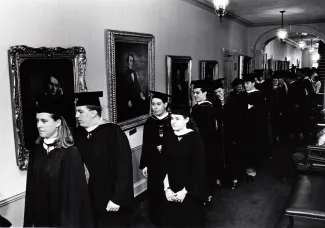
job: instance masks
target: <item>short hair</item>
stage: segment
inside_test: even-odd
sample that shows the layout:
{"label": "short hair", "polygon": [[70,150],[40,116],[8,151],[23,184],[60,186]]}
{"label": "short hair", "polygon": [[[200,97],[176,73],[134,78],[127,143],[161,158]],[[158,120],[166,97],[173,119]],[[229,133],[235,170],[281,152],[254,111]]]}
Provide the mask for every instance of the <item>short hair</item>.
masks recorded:
{"label": "short hair", "polygon": [[97,113],[99,117],[101,117],[102,107],[101,106],[93,105],[86,105],[87,108],[92,111],[95,110]]}
{"label": "short hair", "polygon": [[[74,145],[74,142],[73,137],[69,128],[63,116],[55,114],[50,114],[50,116],[54,121],[61,120],[61,124],[58,129],[58,136],[55,142],[55,147],[60,148],[67,148]],[[42,137],[38,136],[38,137],[35,142],[37,144],[41,144],[43,141]]]}
{"label": "short hair", "polygon": [[134,60],[135,60],[134,55],[131,53],[130,53],[127,55],[126,62],[130,61],[129,60],[130,55],[133,59]]}

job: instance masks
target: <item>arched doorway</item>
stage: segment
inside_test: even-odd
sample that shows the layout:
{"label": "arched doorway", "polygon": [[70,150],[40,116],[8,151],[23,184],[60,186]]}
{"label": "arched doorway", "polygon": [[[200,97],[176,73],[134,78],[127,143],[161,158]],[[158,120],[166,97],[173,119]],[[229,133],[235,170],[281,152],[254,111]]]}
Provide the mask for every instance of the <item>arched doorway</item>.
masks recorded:
{"label": "arched doorway", "polygon": [[[254,48],[254,58],[253,65],[254,69],[261,69],[263,68],[263,64],[264,48],[267,43],[272,40],[276,37],[276,33],[279,28],[274,28],[267,31],[260,36],[258,38],[255,43]],[[323,30],[318,29],[314,27],[303,25],[292,25],[288,26],[283,27],[290,33],[302,33],[304,32],[312,35],[317,37],[323,41],[324,43],[325,41],[325,31]]]}
{"label": "arched doorway", "polygon": [[[254,48],[254,53],[253,68],[256,69],[263,69],[263,65],[264,51],[265,45],[276,37],[276,33],[279,28],[274,28],[265,32],[261,35],[258,38],[255,43]],[[325,43],[325,31],[317,28],[305,25],[289,25],[291,26],[287,26],[283,27],[289,32],[287,33],[307,33],[309,34],[317,37]],[[325,79],[325,51],[320,52],[320,63],[318,69],[319,75],[324,81]],[[323,108],[325,108],[325,99],[323,99]],[[325,92],[324,95],[325,97]]]}

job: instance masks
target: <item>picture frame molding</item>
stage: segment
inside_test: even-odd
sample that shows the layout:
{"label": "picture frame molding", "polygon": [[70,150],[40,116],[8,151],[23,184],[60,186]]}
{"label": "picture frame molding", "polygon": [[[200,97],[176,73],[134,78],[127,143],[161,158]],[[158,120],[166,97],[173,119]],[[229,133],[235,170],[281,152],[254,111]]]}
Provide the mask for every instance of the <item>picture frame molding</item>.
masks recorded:
{"label": "picture frame molding", "polygon": [[214,73],[213,78],[213,80],[217,80],[215,79],[219,78],[219,73],[220,75],[219,70],[220,72],[219,66],[219,62],[216,60],[201,60],[200,63],[200,79],[202,80],[206,78],[204,78],[205,74],[205,65],[208,64],[214,64],[214,68],[213,73]]}
{"label": "picture frame molding", "polygon": [[186,63],[188,64],[188,68],[189,76],[188,74],[189,79],[188,84],[188,96],[189,100],[188,103],[191,107],[191,89],[192,71],[192,57],[188,56],[181,56],[171,55],[167,55],[166,58],[166,64],[167,82],[167,94],[172,95],[172,66],[173,62],[177,61],[177,63]]}
{"label": "picture frame molding", "polygon": [[14,46],[11,46],[8,51],[9,70],[11,94],[12,110],[15,146],[16,160],[17,165],[20,170],[27,170],[30,150],[25,147],[25,143],[23,123],[23,119],[24,117],[22,107],[21,80],[20,66],[25,60],[32,59],[38,59],[42,60],[46,59],[50,60],[61,59],[66,59],[71,61],[73,65],[74,83],[74,92],[86,92],[87,88],[85,78],[86,65],[87,61],[86,56],[86,52],[83,47],[77,46],[67,48],[57,47],[43,47],[35,48],[22,45],[18,45]]}
{"label": "picture frame molding", "polygon": [[151,34],[132,32],[105,29],[106,55],[107,86],[108,96],[108,119],[110,122],[118,124],[122,130],[127,130],[143,124],[149,116],[150,111],[148,108],[148,113],[140,116],[117,123],[117,116],[116,93],[116,77],[115,46],[116,42],[124,42],[133,43],[148,44],[148,90],[155,90],[155,37]]}

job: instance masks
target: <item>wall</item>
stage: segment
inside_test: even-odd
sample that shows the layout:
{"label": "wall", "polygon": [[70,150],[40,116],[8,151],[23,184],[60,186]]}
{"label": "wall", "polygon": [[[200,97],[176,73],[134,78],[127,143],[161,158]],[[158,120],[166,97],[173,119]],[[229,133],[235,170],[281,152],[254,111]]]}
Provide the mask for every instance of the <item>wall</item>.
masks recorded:
{"label": "wall", "polygon": [[275,60],[279,60],[284,61],[286,56],[290,58],[290,65],[295,64],[293,65],[297,65],[297,61],[298,59],[300,63],[302,59],[302,52],[299,48],[295,48],[290,44],[287,43],[283,44],[278,40],[280,39],[276,39],[272,41],[265,46],[265,52],[267,55],[267,59],[271,58],[272,54],[274,56],[273,59]]}
{"label": "wall", "polygon": [[[25,184],[26,172],[21,172],[16,168],[11,109],[11,95],[9,83],[7,52],[10,45],[27,45],[33,47],[45,46],[50,47],[62,46],[60,47],[81,46],[85,47],[88,60],[87,64],[86,79],[89,91],[104,90],[104,96],[101,100],[104,110],[103,117],[107,116],[107,102],[104,29],[110,29],[154,34],[156,41],[156,90],[161,91],[166,91],[166,82],[165,61],[166,55],[174,55],[193,56],[193,79],[198,78],[199,66],[199,60],[218,60],[220,64],[220,73],[223,77],[222,56],[222,48],[234,50],[247,55],[247,28],[235,22],[226,20],[221,23],[212,11],[197,6],[190,1],[174,0],[144,0],[140,1],[124,0],[49,0],[45,1],[39,0],[12,0],[8,1],[0,1],[0,75],[1,79],[0,92],[0,120],[0,201],[25,191]],[[142,130],[140,126],[137,133],[129,137],[130,143],[133,148],[142,144]],[[134,169],[136,172],[141,150],[136,150],[134,156]],[[14,217],[15,210],[9,208],[4,216]],[[14,225],[21,226],[21,218],[14,221]],[[136,181],[141,177],[138,171],[135,177]]]}

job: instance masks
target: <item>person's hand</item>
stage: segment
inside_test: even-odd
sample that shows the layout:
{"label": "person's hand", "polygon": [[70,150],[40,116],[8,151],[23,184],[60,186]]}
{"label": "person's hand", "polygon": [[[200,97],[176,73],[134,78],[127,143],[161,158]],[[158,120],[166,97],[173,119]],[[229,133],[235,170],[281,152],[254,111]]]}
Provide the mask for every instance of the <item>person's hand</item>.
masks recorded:
{"label": "person's hand", "polygon": [[182,190],[177,192],[176,195],[176,200],[174,201],[182,203],[186,196],[187,192],[185,188],[183,189]]}
{"label": "person's hand", "polygon": [[128,106],[131,108],[132,107],[132,103],[130,99],[128,102]]}
{"label": "person's hand", "polygon": [[169,187],[166,191],[165,189],[165,195],[167,200],[170,201],[176,201],[176,195]]}
{"label": "person's hand", "polygon": [[147,167],[145,167],[142,171],[142,173],[144,177],[148,178],[148,176]]}
{"label": "person's hand", "polygon": [[114,203],[110,200],[107,205],[106,210],[109,211],[118,211],[120,207],[120,206]]}
{"label": "person's hand", "polygon": [[61,95],[63,95],[63,91],[62,87],[59,87],[58,89],[58,93]]}
{"label": "person's hand", "polygon": [[140,92],[140,95],[141,99],[145,100],[146,99],[142,92]]}

